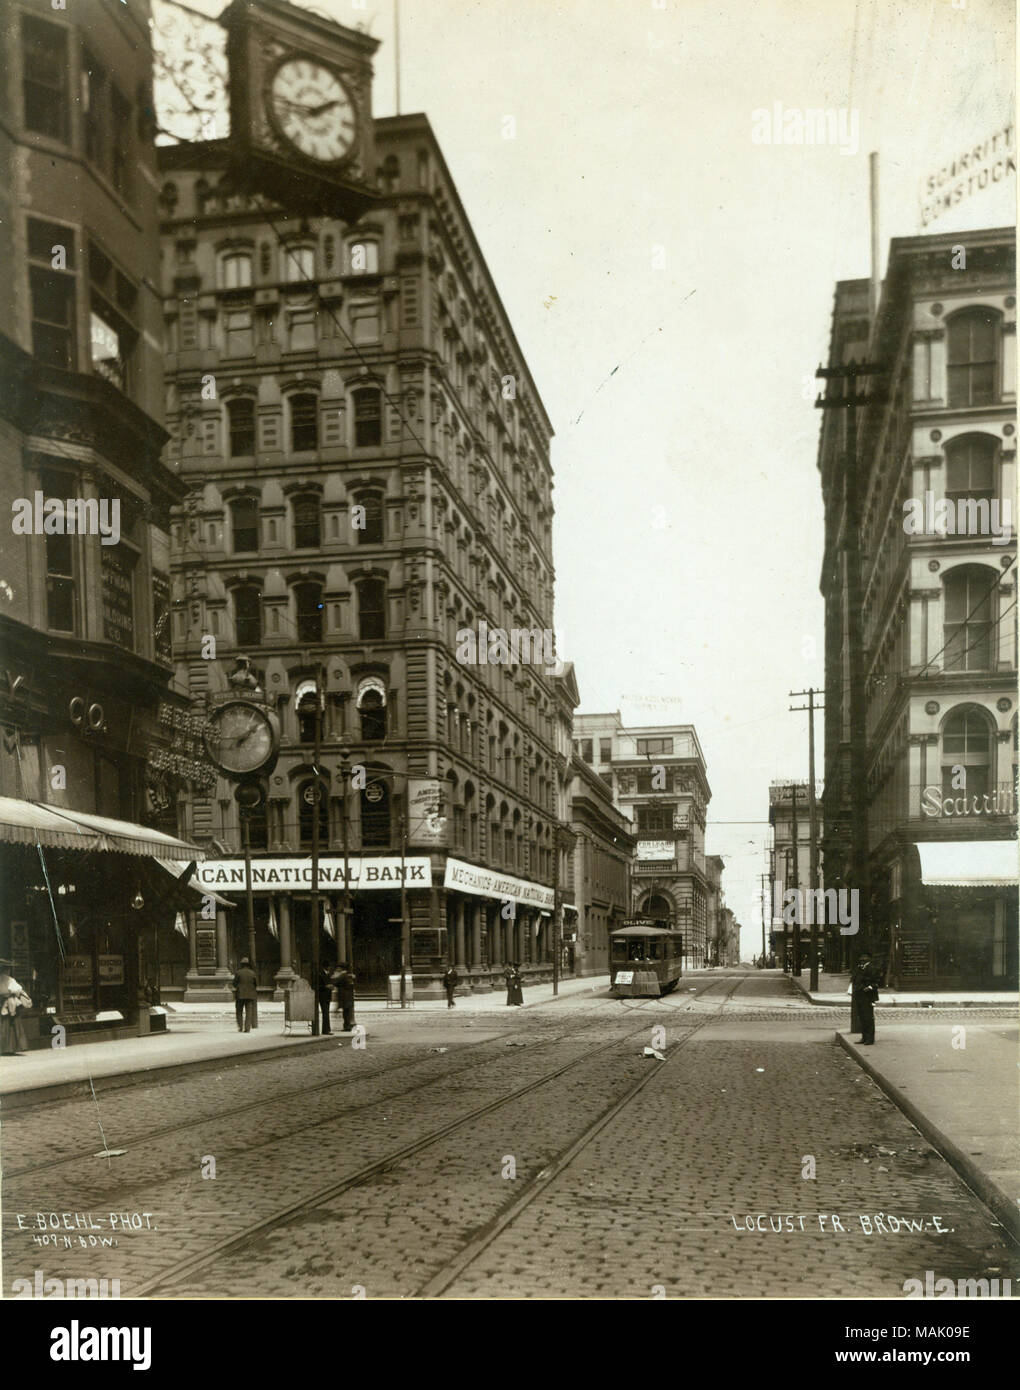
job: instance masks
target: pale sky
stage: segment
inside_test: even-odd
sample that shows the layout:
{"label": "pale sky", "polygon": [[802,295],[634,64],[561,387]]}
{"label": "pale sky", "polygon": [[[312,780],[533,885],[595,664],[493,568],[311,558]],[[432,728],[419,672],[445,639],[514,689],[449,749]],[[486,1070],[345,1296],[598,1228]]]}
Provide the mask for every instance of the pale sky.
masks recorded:
{"label": "pale sky", "polygon": [[[401,0],[401,110],[428,115],[554,426],[556,621],[560,653],[575,665],[584,711],[619,710],[627,723],[693,722],[704,750],[712,793],[705,847],[726,857],[726,900],[743,924],[742,956],[760,951],[759,874],[765,869],[769,780],[807,776],[807,716],[788,712],[788,691],[823,685],[823,612],[818,587],[822,542],[814,371],[825,352],[835,280],[869,274],[868,151],[880,154],[880,240],[919,234],[922,179],[1013,120],[1013,0],[575,0]],[[842,108],[848,133],[856,110],[859,148],[753,143],[752,112],[794,108]],[[383,40],[376,59],[374,114],[394,113],[393,0],[317,0],[310,8]],[[937,231],[1011,225],[1015,220],[1015,177],[965,200],[926,229]],[[218,14],[219,0],[190,0]],[[816,731],[821,779],[822,717]]]}

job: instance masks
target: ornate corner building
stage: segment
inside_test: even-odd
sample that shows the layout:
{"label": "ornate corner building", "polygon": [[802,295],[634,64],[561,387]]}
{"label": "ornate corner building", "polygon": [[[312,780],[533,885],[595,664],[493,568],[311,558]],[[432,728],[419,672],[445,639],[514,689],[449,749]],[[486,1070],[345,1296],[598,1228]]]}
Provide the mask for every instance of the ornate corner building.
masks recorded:
{"label": "ornate corner building", "polygon": [[[439,993],[439,977],[451,960],[471,989],[490,989],[509,960],[538,976],[551,968],[557,818],[556,698],[546,660],[553,609],[551,427],[427,118],[415,114],[373,121],[378,197],[356,222],[297,214],[231,182],[229,141],[199,140],[163,147],[160,153],[169,466],[188,491],[173,520],[173,644],[178,677],[202,710],[225,697],[238,656],[249,658],[283,729],[279,760],[269,777],[267,810],[255,821],[257,962],[262,988],[278,990],[312,960],[306,866],[311,846],[315,678],[323,675],[320,838],[327,907],[324,956],[352,954],[360,988],[380,993],[400,965],[399,874],[407,874],[411,960],[416,992]],[[231,787],[223,781],[193,801],[189,831],[212,855],[205,882],[235,887],[241,836]],[[189,998],[221,990],[240,943],[236,912],[223,919],[187,975]],[[407,864],[399,865],[409,778],[440,783],[443,845],[406,843]],[[477,633],[487,629],[530,635],[519,660],[491,659],[481,640],[468,662],[457,634]],[[343,843],[354,893],[350,940],[340,930]],[[338,26],[310,16],[324,44]],[[340,749],[349,748],[351,777],[342,775]]]}
{"label": "ornate corner building", "polygon": [[[818,450],[826,533],[821,585],[826,613],[824,852],[826,884],[852,887],[851,845],[854,827],[851,695],[858,681],[863,720],[861,766],[867,835],[868,900],[861,903],[861,932],[884,961],[887,981],[902,988],[1014,988],[1017,984],[1017,678],[1015,234],[1001,229],[893,240],[875,322],[869,322],[867,281],[840,282],[836,288],[829,356],[833,368],[868,358],[882,373],[869,378],[859,415],[856,459],[847,456],[846,409],[826,411]],[[856,547],[860,554],[861,659],[853,661],[847,637],[853,617],[846,556]],[[860,507],[856,538],[847,504],[847,475],[856,466]]]}

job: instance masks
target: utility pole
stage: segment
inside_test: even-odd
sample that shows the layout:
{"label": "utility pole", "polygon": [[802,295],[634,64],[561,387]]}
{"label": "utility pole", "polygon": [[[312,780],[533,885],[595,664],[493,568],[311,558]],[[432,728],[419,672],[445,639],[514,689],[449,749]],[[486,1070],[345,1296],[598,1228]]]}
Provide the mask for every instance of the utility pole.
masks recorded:
{"label": "utility pole", "polygon": [[561,935],[560,922],[560,822],[556,823],[554,835],[554,888],[553,923],[553,997],[558,996],[560,968]]}
{"label": "utility pole", "polygon": [[[814,697],[819,692],[810,687],[807,691],[790,692],[791,697],[796,698],[807,696],[808,706],[790,707],[791,712],[807,711],[809,715],[809,831],[810,841],[809,884],[815,905],[821,901],[817,891],[819,887],[819,858],[815,772],[814,714],[816,709],[824,709],[824,705],[816,705]],[[811,918],[810,992],[818,991],[818,943],[816,913],[813,907]]]}
{"label": "utility pole", "polygon": [[353,947],[351,921],[350,878],[348,828],[346,799],[350,752],[349,748],[345,745],[340,748],[340,758],[339,771],[341,783],[341,831],[344,872],[343,899],[343,958],[349,970],[353,970]]}
{"label": "utility pole", "polygon": [[771,912],[770,901],[766,898],[768,875],[761,873],[760,878],[762,898],[762,968],[766,969],[768,955],[766,937],[766,914]]}
{"label": "utility pole", "polygon": [[839,396],[820,395],[815,402],[816,409],[844,411],[845,431],[842,546],[846,565],[847,669],[850,701],[851,855],[851,886],[857,890],[859,905],[870,921],[869,861],[867,780],[866,679],[863,631],[861,553],[862,488],[858,446],[857,412],[863,405],[884,403],[884,396],[878,392],[866,394],[858,390],[858,378],[883,374],[887,369],[880,364],[852,360],[844,365],[817,369],[816,376],[826,381],[844,381],[848,388]]}
{"label": "utility pole", "polygon": [[792,803],[791,817],[792,858],[791,887],[797,891],[793,924],[793,950],[792,973],[799,978],[801,974],[801,939],[800,935],[801,915],[799,892],[799,829],[797,817],[797,785],[791,783]]}
{"label": "utility pole", "polygon": [[320,962],[319,922],[320,918],[319,881],[319,819],[322,794],[319,763],[321,754],[322,696],[321,667],[317,666],[315,676],[315,696],[313,774],[312,790],[314,798],[313,805],[311,858],[311,899],[310,903],[312,950],[312,985],[315,1003],[312,1024],[312,1034],[317,1037],[320,1032],[318,993]]}
{"label": "utility pole", "polygon": [[400,1005],[403,1010],[407,1007],[406,986],[406,969],[409,950],[410,933],[407,912],[406,875],[406,858],[407,836],[406,818],[403,810],[400,811],[399,822],[401,858],[400,920],[401,939],[400,944],[401,957],[400,974]]}

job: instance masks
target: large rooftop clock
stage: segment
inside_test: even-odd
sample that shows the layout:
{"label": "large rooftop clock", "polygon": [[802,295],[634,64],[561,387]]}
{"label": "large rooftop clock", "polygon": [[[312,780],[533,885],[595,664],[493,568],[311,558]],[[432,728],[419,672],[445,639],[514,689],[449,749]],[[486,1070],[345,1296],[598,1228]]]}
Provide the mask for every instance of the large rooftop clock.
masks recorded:
{"label": "large rooftop clock", "polygon": [[379,40],[281,0],[234,0],[219,18],[227,29],[233,181],[241,192],[261,193],[287,209],[304,214],[326,214],[349,222],[360,217],[377,195],[371,99],[372,59]]}

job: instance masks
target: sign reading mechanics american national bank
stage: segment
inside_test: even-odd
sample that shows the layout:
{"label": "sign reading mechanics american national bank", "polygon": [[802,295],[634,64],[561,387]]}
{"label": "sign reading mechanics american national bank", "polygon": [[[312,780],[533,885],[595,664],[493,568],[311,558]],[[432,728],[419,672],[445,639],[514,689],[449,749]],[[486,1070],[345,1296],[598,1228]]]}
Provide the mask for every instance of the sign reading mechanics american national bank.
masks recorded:
{"label": "sign reading mechanics american national bank", "polygon": [[553,888],[519,879],[513,876],[499,874],[449,857],[445,866],[444,887],[466,893],[520,903],[545,909],[553,909],[555,901]]}
{"label": "sign reading mechanics american national bank", "polygon": [[[286,890],[311,891],[311,858],[293,857],[288,859],[265,858],[252,860],[252,892],[268,892]],[[351,856],[348,861],[351,890],[400,888],[402,862],[399,857],[366,858]],[[243,859],[206,860],[197,865],[192,883],[198,889],[245,891],[245,868]],[[426,856],[408,856],[403,860],[404,880],[408,888],[432,887],[431,860]],[[322,856],[318,862],[318,887],[325,891],[344,887],[344,861],[342,857]]]}

